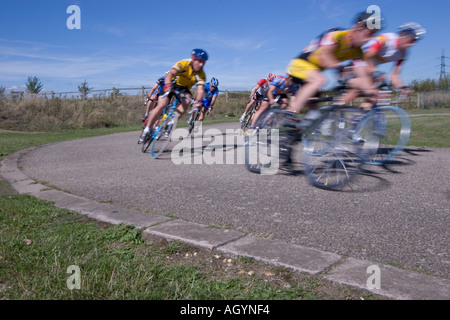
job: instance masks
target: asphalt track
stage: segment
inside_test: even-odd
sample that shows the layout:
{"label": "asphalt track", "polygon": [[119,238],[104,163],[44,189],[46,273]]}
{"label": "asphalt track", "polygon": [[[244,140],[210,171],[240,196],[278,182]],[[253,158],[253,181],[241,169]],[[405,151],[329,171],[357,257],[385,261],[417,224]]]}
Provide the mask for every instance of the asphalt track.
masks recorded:
{"label": "asphalt track", "polygon": [[[309,184],[302,172],[301,162],[296,163],[296,174],[257,175],[246,170],[239,156],[243,146],[236,134],[239,124],[230,123],[203,127],[203,134],[183,142],[172,142],[171,148],[181,147],[183,143],[193,144],[187,150],[197,156],[183,158],[192,164],[177,164],[180,160],[179,154],[168,152],[159,159],[151,159],[149,154],[143,154],[137,144],[138,131],[50,144],[35,149],[21,156],[18,164],[25,175],[81,197],[163,215],[170,215],[186,221],[229,228],[254,236],[278,240],[362,260],[369,260],[444,278],[450,279],[450,253],[449,249],[450,229],[450,149],[419,148],[409,147],[390,165],[383,167],[366,166],[367,171],[345,189],[337,192],[318,189]],[[214,157],[225,164],[206,163]],[[187,132],[180,128],[179,133]]]}

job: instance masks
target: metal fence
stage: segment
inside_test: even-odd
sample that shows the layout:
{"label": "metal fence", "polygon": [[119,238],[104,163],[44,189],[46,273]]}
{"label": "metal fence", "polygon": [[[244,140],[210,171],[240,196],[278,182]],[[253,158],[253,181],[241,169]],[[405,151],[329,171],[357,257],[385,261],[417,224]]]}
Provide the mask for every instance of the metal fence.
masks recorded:
{"label": "metal fence", "polygon": [[[65,99],[101,98],[106,98],[122,96],[145,96],[151,88],[143,86],[138,88],[115,88],[107,89],[91,90],[84,95],[81,91],[65,92],[49,92],[34,94],[30,94],[22,92],[11,92],[8,94],[3,94],[3,97],[12,100],[27,100],[43,98],[46,99],[52,99],[56,98]],[[412,108],[425,108],[450,107],[450,91],[434,91],[432,92],[422,92],[411,94],[403,104],[405,107]],[[249,96],[249,91],[220,90],[220,96],[224,98],[227,101],[239,100]]]}

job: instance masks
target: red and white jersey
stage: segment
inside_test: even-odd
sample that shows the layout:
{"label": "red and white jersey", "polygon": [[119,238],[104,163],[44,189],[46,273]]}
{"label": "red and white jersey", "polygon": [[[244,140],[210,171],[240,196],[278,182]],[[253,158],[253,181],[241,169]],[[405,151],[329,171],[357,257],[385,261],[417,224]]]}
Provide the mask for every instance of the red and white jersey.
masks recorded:
{"label": "red and white jersey", "polygon": [[363,51],[366,52],[369,50],[376,50],[376,55],[374,61],[376,65],[389,62],[397,62],[397,65],[401,64],[406,58],[406,50],[400,50],[398,47],[399,35],[395,33],[386,33],[378,36],[372,39],[366,43],[363,47]]}
{"label": "red and white jersey", "polygon": [[261,79],[257,84],[259,87],[256,92],[261,95],[264,96],[266,96],[267,93],[269,88],[269,84],[267,79]]}

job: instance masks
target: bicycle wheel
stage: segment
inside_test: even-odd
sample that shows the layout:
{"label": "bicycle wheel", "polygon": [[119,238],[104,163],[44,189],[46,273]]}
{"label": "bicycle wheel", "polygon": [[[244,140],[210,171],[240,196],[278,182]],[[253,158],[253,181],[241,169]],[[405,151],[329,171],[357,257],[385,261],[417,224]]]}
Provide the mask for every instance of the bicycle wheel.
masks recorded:
{"label": "bicycle wheel", "polygon": [[198,119],[200,111],[199,112],[198,110],[193,113],[192,114],[189,120],[188,135],[189,136],[194,128],[195,126],[195,124]]}
{"label": "bicycle wheel", "polygon": [[303,162],[305,175],[311,184],[319,188],[329,190],[336,190],[341,189],[358,175],[360,170],[360,162],[358,156],[344,148],[334,147],[318,155],[304,154]]}
{"label": "bicycle wheel", "polygon": [[[411,124],[408,114],[401,108],[393,106],[381,106],[375,108],[364,117],[358,125],[355,131],[355,140],[361,140],[365,145],[362,149],[361,158],[366,164],[377,165],[383,165],[390,162],[400,154],[409,141],[411,129]],[[371,138],[371,143],[365,142]]]}
{"label": "bicycle wheel", "polygon": [[161,125],[155,129],[155,133],[153,135],[153,140],[151,143],[150,151],[150,155],[152,158],[156,158],[166,151],[166,149],[171,139],[171,136],[176,127],[178,120],[176,113],[171,113],[173,114],[168,115]]}
{"label": "bicycle wheel", "polygon": [[144,142],[142,142],[141,149],[142,152],[145,153],[146,153],[151,144],[152,140],[151,136],[150,138],[146,137],[144,138]]}
{"label": "bicycle wheel", "polygon": [[245,117],[241,124],[241,135],[246,136],[246,130],[250,127],[251,121],[255,112],[255,108],[253,107],[251,110]]}
{"label": "bicycle wheel", "polygon": [[310,127],[305,130],[302,137],[303,151],[313,156],[316,156],[326,152],[338,143],[346,145],[346,149],[352,152],[357,152],[354,149],[358,146],[353,146],[352,135],[352,131],[356,125],[355,119],[361,118],[362,112],[359,108],[340,106],[329,106],[320,109],[322,116],[315,120]]}
{"label": "bicycle wheel", "polygon": [[279,108],[272,108],[263,113],[259,119],[252,134],[245,137],[244,149],[245,159],[245,166],[250,172],[262,174],[272,174],[278,170],[279,150],[279,130],[282,126],[282,122],[283,114],[285,111]]}
{"label": "bicycle wheel", "polygon": [[308,179],[313,185],[322,189],[341,189],[359,174],[361,161],[359,156],[360,150],[360,145],[356,144],[353,139],[353,134],[357,123],[356,121],[362,114],[360,108],[346,107],[339,106],[326,110],[328,112],[311,126],[305,134],[303,162],[305,174]]}

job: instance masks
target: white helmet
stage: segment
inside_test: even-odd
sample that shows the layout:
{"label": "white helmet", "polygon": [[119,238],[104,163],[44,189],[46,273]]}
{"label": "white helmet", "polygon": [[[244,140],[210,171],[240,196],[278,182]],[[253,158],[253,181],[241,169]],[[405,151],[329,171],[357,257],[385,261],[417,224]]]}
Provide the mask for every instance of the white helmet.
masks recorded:
{"label": "white helmet", "polygon": [[404,34],[407,36],[413,37],[415,41],[419,40],[426,32],[426,30],[420,25],[414,22],[410,22],[403,25],[399,27],[399,29],[398,33],[400,34]]}

